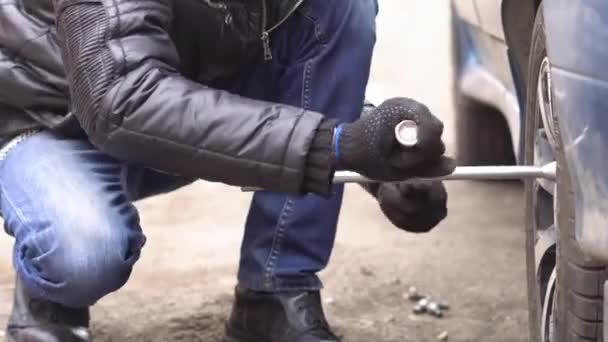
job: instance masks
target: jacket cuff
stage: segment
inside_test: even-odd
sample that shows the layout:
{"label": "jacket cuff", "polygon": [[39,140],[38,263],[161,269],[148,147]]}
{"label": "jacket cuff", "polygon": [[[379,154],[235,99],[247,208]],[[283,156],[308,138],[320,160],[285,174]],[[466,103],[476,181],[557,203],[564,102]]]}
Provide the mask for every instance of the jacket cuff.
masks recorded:
{"label": "jacket cuff", "polygon": [[317,129],[307,156],[305,165],[303,187],[302,191],[305,193],[314,193],[328,197],[331,194],[332,182],[335,170],[334,146],[334,132],[337,125],[337,121],[324,119]]}

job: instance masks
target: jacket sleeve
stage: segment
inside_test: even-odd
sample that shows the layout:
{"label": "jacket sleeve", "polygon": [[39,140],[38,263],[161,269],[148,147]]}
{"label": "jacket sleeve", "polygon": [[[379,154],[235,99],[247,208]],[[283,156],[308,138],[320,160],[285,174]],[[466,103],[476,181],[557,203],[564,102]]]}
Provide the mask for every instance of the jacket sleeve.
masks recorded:
{"label": "jacket sleeve", "polygon": [[73,111],[91,141],[101,150],[117,158],[167,172],[240,186],[255,186],[271,190],[297,193],[301,192],[305,181],[314,189],[323,187],[328,181],[331,166],[316,162],[313,180],[306,173],[308,153],[317,130],[323,121],[323,115],[298,108],[253,100],[210,88],[182,77],[178,71],[179,61],[176,49],[168,34],[172,13],[171,0],[54,0],[57,24],[69,82]]}

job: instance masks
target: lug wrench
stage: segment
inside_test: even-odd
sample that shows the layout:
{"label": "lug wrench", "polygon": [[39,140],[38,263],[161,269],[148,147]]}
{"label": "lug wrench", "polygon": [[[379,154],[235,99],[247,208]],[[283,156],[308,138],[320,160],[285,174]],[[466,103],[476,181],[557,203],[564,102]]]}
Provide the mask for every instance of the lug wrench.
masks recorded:
{"label": "lug wrench", "polygon": [[[452,174],[431,179],[438,180],[505,180],[532,179],[543,179],[555,181],[556,177],[556,162],[551,162],[542,166],[458,166]],[[416,123],[410,120],[405,120],[395,127],[395,136],[398,142],[403,146],[409,148],[414,147],[417,143],[417,127]],[[337,171],[334,176],[333,181],[334,184],[356,183],[371,183],[378,182],[355,172],[347,171]],[[258,191],[263,190],[258,188],[246,187],[241,190],[247,192]]]}

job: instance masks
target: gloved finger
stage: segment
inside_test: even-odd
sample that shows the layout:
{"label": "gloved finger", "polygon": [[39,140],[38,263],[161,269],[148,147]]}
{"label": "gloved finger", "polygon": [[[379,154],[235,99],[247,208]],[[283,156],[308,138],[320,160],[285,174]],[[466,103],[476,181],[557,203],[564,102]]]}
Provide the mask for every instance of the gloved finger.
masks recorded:
{"label": "gloved finger", "polygon": [[418,126],[417,128],[418,144],[420,146],[433,145],[440,141],[444,130],[444,123],[435,116],[427,109],[423,114],[418,115],[418,119],[416,122]]}
{"label": "gloved finger", "polygon": [[448,214],[448,210],[446,206],[437,207],[429,208],[414,215],[410,215],[407,217],[408,222],[404,224],[404,228],[401,228],[412,232],[423,233],[428,232],[434,228],[446,218]]}
{"label": "gloved finger", "polygon": [[446,207],[447,203],[448,195],[447,190],[444,183],[440,181],[433,181],[431,187],[431,189],[427,192],[429,196],[429,203],[440,204]]}
{"label": "gloved finger", "polygon": [[380,186],[378,193],[378,199],[380,206],[389,211],[395,212],[399,212],[406,215],[415,215],[429,208],[442,207],[446,206],[447,198],[447,194],[441,182],[418,181],[416,182],[386,183]]}
{"label": "gloved finger", "polygon": [[[445,144],[441,138],[441,133],[429,133],[425,134],[419,134],[418,139],[418,144],[409,150],[415,151],[424,156],[428,158],[434,158],[440,156],[444,154],[446,150]],[[404,149],[408,149],[407,147]]]}
{"label": "gloved finger", "polygon": [[408,215],[400,211],[396,211],[382,206],[380,208],[387,219],[395,226],[400,229],[406,230],[407,225],[409,221],[408,216]]}
{"label": "gloved finger", "polygon": [[442,140],[438,140],[433,143],[427,143],[424,145],[420,143],[413,147],[394,146],[389,156],[389,162],[391,166],[404,169],[412,167],[414,165],[425,164],[436,160],[445,153],[446,149],[445,145]]}
{"label": "gloved finger", "polygon": [[427,118],[431,113],[427,106],[415,100],[409,98],[401,97],[394,97],[396,98],[391,98],[383,102],[377,109],[386,111],[391,113],[396,114],[400,117],[400,120],[410,120],[415,121],[419,126],[422,119]]}
{"label": "gloved finger", "polygon": [[403,200],[415,201],[419,207],[426,207],[440,205],[445,205],[447,198],[447,191],[442,181],[419,179],[398,183],[396,184]]}
{"label": "gloved finger", "polygon": [[419,140],[428,140],[424,137],[428,136],[431,140],[440,139],[444,128],[443,123],[435,116],[431,112],[427,106],[415,100],[407,98],[392,98],[381,104],[377,109],[379,111],[392,114],[390,123],[392,127],[390,127],[392,131],[401,122],[405,120],[411,120],[417,123]]}
{"label": "gloved finger", "polygon": [[446,206],[430,207],[413,214],[408,214],[390,207],[381,207],[381,209],[385,215],[393,225],[400,229],[415,233],[424,233],[429,231],[437,226],[442,221],[448,216],[448,210]]}
{"label": "gloved finger", "polygon": [[441,135],[443,131],[443,124],[430,110],[425,104],[409,98],[397,98],[387,101],[387,104],[393,108],[397,109],[402,116],[402,120],[414,120],[420,128],[422,128],[423,132],[429,131],[430,132]]}
{"label": "gloved finger", "polygon": [[443,123],[429,113],[430,117],[424,119],[419,123],[418,128],[418,145],[422,146],[435,144],[437,142],[442,140],[441,138],[443,133],[444,127]]}
{"label": "gloved finger", "polygon": [[420,233],[428,231],[434,227],[447,216],[447,192],[442,181],[422,180],[412,180],[398,183],[383,183],[380,187],[378,193],[378,200],[381,208],[386,217],[397,227],[408,231]]}
{"label": "gloved finger", "polygon": [[414,214],[421,210],[424,205],[427,201],[424,199],[416,199],[415,197],[407,196],[399,186],[399,183],[385,183],[380,188],[378,192],[378,200],[380,207],[388,211],[405,215]]}

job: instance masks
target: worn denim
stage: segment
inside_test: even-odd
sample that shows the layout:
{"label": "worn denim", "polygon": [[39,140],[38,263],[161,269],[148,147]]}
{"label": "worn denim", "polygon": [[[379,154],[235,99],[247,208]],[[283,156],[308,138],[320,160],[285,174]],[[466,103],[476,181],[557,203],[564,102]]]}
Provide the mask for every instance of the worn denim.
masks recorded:
{"label": "worn denim", "polygon": [[[5,221],[5,230],[15,238],[14,265],[28,290],[35,296],[73,307],[89,306],[107,294],[120,288],[128,279],[134,264],[140,256],[146,239],[140,226],[138,213],[132,202],[140,198],[172,190],[188,183],[192,180],[168,176],[118,161],[102,153],[87,141],[69,139],[47,132],[41,132],[25,140],[15,147],[0,164],[0,211]],[[345,121],[354,121],[360,114],[368,79],[375,37],[376,0],[307,0],[284,24],[271,34],[272,60],[257,62],[244,68],[238,79],[214,85],[248,97],[294,105],[321,112],[327,116]],[[313,195],[294,197],[279,193],[259,192],[254,195],[245,227],[238,278],[240,285],[256,290],[279,291],[298,289],[319,289],[322,285],[316,274],[327,265],[334,242],[343,191],[342,186],[336,186],[334,195],[329,200]]]}
{"label": "worn denim", "polygon": [[139,225],[139,217],[127,189],[128,167],[100,152],[86,141],[63,139],[44,131],[28,138],[11,150],[4,161],[0,162],[0,207],[5,223],[5,230],[15,237],[13,264],[28,290],[36,297],[44,298],[70,306],[79,307],[92,304],[104,295],[121,287],[127,279],[145,241]]}
{"label": "worn denim", "polygon": [[[293,17],[272,36],[274,61],[252,69],[254,74],[249,79],[245,93],[249,96],[304,107],[344,121],[354,121],[360,115],[369,73],[375,37],[375,19],[378,4],[373,0],[331,0],[308,0]],[[268,291],[299,289],[319,289],[322,285],[316,274],[327,265],[333,246],[344,187],[336,186],[334,195],[328,200],[315,195],[296,197],[278,193],[262,192],[255,194],[247,220],[244,240],[242,245],[239,281],[249,288]]]}

